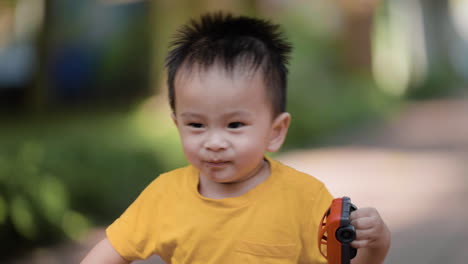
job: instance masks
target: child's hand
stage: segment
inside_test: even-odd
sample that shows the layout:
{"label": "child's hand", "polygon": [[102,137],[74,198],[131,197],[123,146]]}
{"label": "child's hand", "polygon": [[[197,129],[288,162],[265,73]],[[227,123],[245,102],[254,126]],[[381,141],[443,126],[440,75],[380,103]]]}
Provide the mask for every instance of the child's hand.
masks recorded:
{"label": "child's hand", "polygon": [[376,209],[374,208],[361,208],[351,213],[350,218],[351,224],[356,228],[356,238],[350,245],[356,248],[361,248],[358,252],[358,256],[352,263],[382,263],[386,256],[390,245],[391,236],[389,230]]}

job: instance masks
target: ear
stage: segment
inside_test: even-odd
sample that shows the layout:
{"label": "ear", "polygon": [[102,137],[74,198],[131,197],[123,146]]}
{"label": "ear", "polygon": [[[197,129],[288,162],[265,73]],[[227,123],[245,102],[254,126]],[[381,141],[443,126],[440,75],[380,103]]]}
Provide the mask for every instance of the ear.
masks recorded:
{"label": "ear", "polygon": [[277,116],[273,121],[272,127],[271,128],[271,132],[268,144],[266,150],[269,152],[275,152],[279,150],[283,143],[286,137],[291,118],[290,114],[286,112],[284,112]]}
{"label": "ear", "polygon": [[171,113],[171,118],[175,125],[178,126],[177,118],[176,117],[174,112]]}

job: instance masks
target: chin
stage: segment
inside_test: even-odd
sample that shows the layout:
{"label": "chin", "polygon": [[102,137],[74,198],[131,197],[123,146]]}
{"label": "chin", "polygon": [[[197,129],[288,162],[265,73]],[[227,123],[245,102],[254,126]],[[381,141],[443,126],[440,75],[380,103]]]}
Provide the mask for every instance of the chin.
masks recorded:
{"label": "chin", "polygon": [[215,175],[208,173],[204,174],[207,176],[210,181],[221,184],[228,184],[236,182],[236,178],[231,176],[225,175]]}
{"label": "chin", "polygon": [[229,177],[221,177],[213,176],[209,176],[209,179],[214,182],[224,184],[232,183],[234,180]]}

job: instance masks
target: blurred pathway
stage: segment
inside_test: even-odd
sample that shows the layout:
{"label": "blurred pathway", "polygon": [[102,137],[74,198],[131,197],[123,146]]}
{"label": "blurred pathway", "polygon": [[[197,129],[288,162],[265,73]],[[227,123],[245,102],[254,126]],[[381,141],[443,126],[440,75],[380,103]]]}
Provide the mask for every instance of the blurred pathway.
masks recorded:
{"label": "blurred pathway", "polygon": [[[330,147],[285,153],[277,158],[287,164],[315,176],[326,183],[333,195],[338,196],[346,195],[351,197],[353,202],[360,207],[376,206],[392,231],[392,246],[387,263],[437,264],[442,263],[462,264],[468,262],[468,229],[466,228],[468,213],[465,203],[468,198],[468,100],[443,100],[411,104],[392,120],[384,124],[366,128],[343,136],[337,139],[334,147]],[[38,251],[28,258],[10,264],[77,263],[95,243],[104,236],[103,229],[96,229],[80,244],[67,244],[51,250]],[[136,263],[161,263],[156,257],[146,261]]]}

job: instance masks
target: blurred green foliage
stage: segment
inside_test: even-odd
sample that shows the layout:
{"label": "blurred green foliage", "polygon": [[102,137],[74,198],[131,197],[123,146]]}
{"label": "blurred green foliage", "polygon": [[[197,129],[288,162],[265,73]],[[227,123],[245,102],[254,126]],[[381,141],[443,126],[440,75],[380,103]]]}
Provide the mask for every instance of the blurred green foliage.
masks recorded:
{"label": "blurred green foliage", "polygon": [[[5,254],[35,244],[52,243],[62,238],[79,239],[91,225],[97,224],[106,225],[118,216],[158,174],[184,164],[183,157],[176,134],[172,132],[171,127],[156,115],[142,114],[139,110],[119,113],[102,112],[91,114],[50,114],[34,118],[30,117],[15,121],[5,118],[1,119],[2,128],[0,132],[0,236],[2,241],[12,241],[1,246],[0,253]],[[175,136],[166,136],[167,132]]]}
{"label": "blurred green foliage", "polygon": [[288,110],[292,115],[292,123],[283,149],[302,148],[319,144],[325,137],[329,137],[338,131],[375,119],[382,118],[394,112],[403,99],[388,95],[378,89],[370,73],[355,71],[344,64],[342,50],[343,41],[331,34],[316,28],[293,16],[282,21],[285,31],[294,45],[291,62],[288,89]]}
{"label": "blurred green foliage", "polygon": [[460,77],[455,74],[454,69],[447,63],[442,63],[430,71],[425,79],[420,83],[412,84],[409,88],[406,95],[407,98],[413,100],[423,100],[435,98],[439,98],[448,97],[452,96],[465,87],[461,88],[460,87],[463,82]]}

